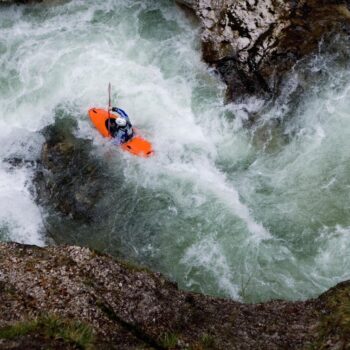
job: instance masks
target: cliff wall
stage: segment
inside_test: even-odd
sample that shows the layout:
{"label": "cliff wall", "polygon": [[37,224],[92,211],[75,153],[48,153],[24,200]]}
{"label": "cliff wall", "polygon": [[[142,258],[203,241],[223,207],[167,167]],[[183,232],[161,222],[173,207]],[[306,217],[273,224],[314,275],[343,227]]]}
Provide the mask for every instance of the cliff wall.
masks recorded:
{"label": "cliff wall", "polygon": [[227,100],[232,101],[247,95],[254,95],[270,97],[277,93],[282,79],[298,60],[317,51],[319,43],[323,40],[329,38],[333,33],[345,30],[349,23],[350,13],[347,1],[317,0],[211,0],[178,0],[178,2],[194,10],[201,23],[202,29],[202,43],[204,60],[216,68],[227,85]]}

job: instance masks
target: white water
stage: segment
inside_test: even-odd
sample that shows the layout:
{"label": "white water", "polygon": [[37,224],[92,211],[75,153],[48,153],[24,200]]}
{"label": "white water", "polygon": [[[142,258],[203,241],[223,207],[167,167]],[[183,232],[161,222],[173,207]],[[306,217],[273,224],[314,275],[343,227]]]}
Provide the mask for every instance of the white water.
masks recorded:
{"label": "white water", "polygon": [[[350,193],[349,138],[350,130],[348,68],[341,58],[321,55],[299,66],[287,81],[280,101],[272,108],[266,109],[257,125],[249,130],[241,126],[247,117],[246,110],[254,111],[263,109],[262,101],[251,100],[241,105],[223,106],[224,87],[201,60],[197,28],[169,1],[107,1],[101,2],[89,0],[64,2],[50,5],[0,7],[0,131],[1,157],[18,156],[33,160],[39,154],[42,138],[36,131],[53,122],[58,110],[64,110],[79,121],[79,136],[93,139],[102,156],[110,148],[91,126],[85,111],[92,106],[105,106],[108,81],[113,84],[115,102],[129,113],[133,122],[154,144],[157,156],[146,161],[113,151],[117,154],[111,163],[117,173],[123,172],[125,193],[116,188],[111,207],[116,212],[113,225],[106,224],[103,237],[95,237],[96,246],[113,252],[116,245],[126,255],[160,270],[178,281],[182,287],[248,300],[262,300],[274,297],[296,299],[315,295],[349,276],[350,258],[347,253],[350,242]],[[28,190],[32,172],[29,168],[11,169],[5,161],[0,168],[0,231],[4,239],[39,244],[44,244],[42,216]],[[293,91],[303,79],[305,90],[299,107],[295,107]],[[83,237],[80,243],[94,245],[94,240]]]}

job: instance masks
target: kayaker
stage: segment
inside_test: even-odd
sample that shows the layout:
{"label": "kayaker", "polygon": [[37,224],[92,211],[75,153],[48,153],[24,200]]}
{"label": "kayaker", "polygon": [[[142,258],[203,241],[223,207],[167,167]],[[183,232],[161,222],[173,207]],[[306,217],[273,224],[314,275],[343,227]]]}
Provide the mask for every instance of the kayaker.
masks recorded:
{"label": "kayaker", "polygon": [[109,111],[117,113],[116,119],[113,114],[110,118],[106,120],[106,126],[109,130],[115,144],[119,145],[124,143],[130,140],[133,136],[133,130],[131,122],[129,117],[126,112],[119,108],[115,107],[110,107]]}

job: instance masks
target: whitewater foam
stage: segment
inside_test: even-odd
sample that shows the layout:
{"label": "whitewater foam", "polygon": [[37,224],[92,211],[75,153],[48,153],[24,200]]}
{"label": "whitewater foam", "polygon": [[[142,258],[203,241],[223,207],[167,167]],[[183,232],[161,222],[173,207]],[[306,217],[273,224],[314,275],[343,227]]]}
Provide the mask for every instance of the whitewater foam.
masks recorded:
{"label": "whitewater foam", "polygon": [[[79,121],[78,136],[93,140],[98,154],[102,157],[109,153],[111,170],[123,185],[111,189],[110,209],[114,217],[94,243],[106,251],[120,251],[169,275],[183,287],[253,301],[275,298],[303,298],[319,293],[347,275],[349,259],[345,248],[348,244],[350,176],[349,161],[349,67],[337,55],[320,52],[315,58],[300,63],[282,85],[282,93],[274,105],[253,98],[234,105],[223,106],[225,87],[201,60],[198,31],[170,1],[109,1],[80,0],[48,5],[14,6],[2,7],[0,14],[0,155],[3,160],[11,155],[34,160],[38,158],[43,140],[38,132],[62,113]],[[44,244],[42,218],[30,191],[32,169],[24,167],[13,170],[4,160],[0,167],[0,227],[4,233],[2,238],[37,244]],[[106,107],[108,81],[113,85],[113,103],[128,111],[132,121],[155,146],[156,156],[146,161],[115,150],[93,129],[86,113],[91,106]],[[347,56],[350,52],[348,44],[336,37],[334,45],[340,45]]]}

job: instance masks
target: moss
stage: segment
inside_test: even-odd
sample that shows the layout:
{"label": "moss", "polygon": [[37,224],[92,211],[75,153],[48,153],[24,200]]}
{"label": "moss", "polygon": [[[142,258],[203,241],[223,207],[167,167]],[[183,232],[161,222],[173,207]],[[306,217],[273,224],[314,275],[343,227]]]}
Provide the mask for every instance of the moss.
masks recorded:
{"label": "moss", "polygon": [[47,338],[60,339],[67,343],[73,344],[81,349],[94,349],[93,343],[94,339],[92,329],[87,325],[77,321],[68,320],[64,320],[54,316],[43,316],[36,319],[27,321],[23,321],[0,329],[0,339],[13,339],[34,333],[40,334]]}
{"label": "moss", "polygon": [[346,288],[342,288],[329,295],[326,300],[326,307],[327,313],[320,316],[319,323],[317,329],[317,339],[310,347],[310,349],[318,349],[320,350],[329,348],[330,344],[337,344],[343,349],[349,349],[350,347],[350,285]]}

